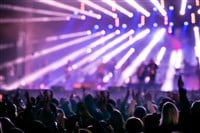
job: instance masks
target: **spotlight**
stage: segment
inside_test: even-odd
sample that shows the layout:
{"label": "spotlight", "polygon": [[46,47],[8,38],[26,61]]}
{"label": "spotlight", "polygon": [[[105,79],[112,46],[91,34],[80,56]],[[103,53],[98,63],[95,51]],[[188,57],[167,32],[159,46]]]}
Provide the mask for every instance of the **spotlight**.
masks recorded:
{"label": "spotlight", "polygon": [[86,52],[88,53],[88,54],[92,52],[92,49],[90,48],[88,48]]}
{"label": "spotlight", "polygon": [[155,7],[154,6],[153,11],[157,11],[157,8]]}
{"label": "spotlight", "polygon": [[95,30],[99,29],[99,25],[94,25],[94,29],[97,29]]}
{"label": "spotlight", "polygon": [[172,22],[169,23],[170,26],[174,26],[174,23]]}
{"label": "spotlight", "polygon": [[101,15],[97,15],[96,17],[97,19],[101,19]]}
{"label": "spotlight", "polygon": [[174,10],[174,6],[169,6],[169,10]]}
{"label": "spotlight", "polygon": [[89,29],[87,32],[88,35],[91,35],[91,31]]}
{"label": "spotlight", "polygon": [[112,23],[111,25],[110,23],[108,26],[108,29],[112,29],[113,27]]}
{"label": "spotlight", "polygon": [[102,30],[101,33],[103,36],[105,34],[105,30]]}
{"label": "spotlight", "polygon": [[192,9],[192,5],[188,5],[187,7],[188,9]]}
{"label": "spotlight", "polygon": [[116,30],[115,32],[118,36],[120,34],[120,30]]}
{"label": "spotlight", "polygon": [[127,25],[126,24],[122,24],[122,28],[125,29],[127,28]]}
{"label": "spotlight", "polygon": [[200,9],[198,9],[197,12],[200,16]]}
{"label": "spotlight", "polygon": [[153,27],[157,27],[159,25],[157,23],[153,23]]}
{"label": "spotlight", "polygon": [[185,26],[189,25],[189,24],[186,20],[184,23]]}

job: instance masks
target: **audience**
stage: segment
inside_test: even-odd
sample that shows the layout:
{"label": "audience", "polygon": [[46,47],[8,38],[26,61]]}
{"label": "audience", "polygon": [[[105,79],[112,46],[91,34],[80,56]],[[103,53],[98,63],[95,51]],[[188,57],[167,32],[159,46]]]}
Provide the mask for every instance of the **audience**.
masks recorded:
{"label": "audience", "polygon": [[[3,98],[0,104],[0,133],[35,133],[39,132],[52,133],[173,133],[177,132],[184,133],[198,133],[200,130],[200,99],[189,99],[186,89],[184,87],[184,83],[180,76],[177,84],[179,89],[177,93],[173,92],[166,93],[166,95],[158,95],[145,88],[143,92],[136,88],[132,88],[128,87],[120,92],[120,97],[114,97],[110,91],[98,91],[94,94],[87,93],[85,87],[80,95],[73,93],[68,97],[59,98],[55,96],[52,90],[43,90],[36,96],[31,95],[27,90],[24,95],[17,89],[14,93],[6,92],[3,94]],[[124,92],[124,98],[122,98],[122,92]]]}

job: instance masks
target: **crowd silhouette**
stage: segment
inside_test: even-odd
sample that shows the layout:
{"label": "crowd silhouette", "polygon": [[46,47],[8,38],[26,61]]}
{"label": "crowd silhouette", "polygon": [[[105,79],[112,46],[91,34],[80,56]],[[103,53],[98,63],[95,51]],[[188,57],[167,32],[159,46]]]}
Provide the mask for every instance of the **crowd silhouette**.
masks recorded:
{"label": "crowd silhouette", "polygon": [[[200,100],[197,98],[188,98],[186,89],[184,87],[184,83],[181,76],[179,76],[177,85],[178,87],[178,92],[169,92],[164,96],[158,96],[157,93],[153,93],[149,90],[141,91],[140,89],[125,87],[123,91],[125,96],[118,98],[112,98],[112,93],[108,91],[98,91],[94,94],[87,93],[87,89],[82,87],[82,92],[79,94],[72,93],[69,97],[63,97],[59,98],[55,96],[53,90],[41,90],[37,96],[33,96],[27,91],[22,95],[18,89],[10,94],[4,93],[0,103],[0,133],[35,133],[39,132],[50,133],[173,133],[177,132],[182,133],[199,133],[200,129]],[[121,91],[120,95],[122,96]]]}

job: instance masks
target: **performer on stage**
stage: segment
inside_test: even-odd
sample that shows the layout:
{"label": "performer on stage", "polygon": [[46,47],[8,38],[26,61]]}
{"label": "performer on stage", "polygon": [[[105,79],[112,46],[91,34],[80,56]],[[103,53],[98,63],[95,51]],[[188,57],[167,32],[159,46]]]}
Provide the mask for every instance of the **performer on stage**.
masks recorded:
{"label": "performer on stage", "polygon": [[152,58],[147,65],[147,71],[149,72],[147,72],[150,79],[149,80],[150,85],[151,84],[155,84],[156,75],[158,67],[158,66],[154,61]]}
{"label": "performer on stage", "polygon": [[196,57],[197,63],[197,67],[196,72],[199,84],[199,89],[200,87],[200,62],[199,57]]}
{"label": "performer on stage", "polygon": [[139,85],[140,84],[144,84],[145,82],[145,80],[147,72],[147,67],[145,63],[143,61],[138,68],[136,72],[137,77]]}

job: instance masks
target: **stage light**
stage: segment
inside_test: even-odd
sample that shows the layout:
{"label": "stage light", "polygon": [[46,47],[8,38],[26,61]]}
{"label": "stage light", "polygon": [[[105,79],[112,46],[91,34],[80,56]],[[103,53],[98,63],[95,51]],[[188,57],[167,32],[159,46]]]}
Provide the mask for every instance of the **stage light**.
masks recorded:
{"label": "stage light", "polygon": [[165,79],[161,87],[161,91],[165,91],[165,92],[169,91],[173,91],[174,86],[173,85],[174,78],[175,72],[174,63],[175,65],[176,59],[176,52],[177,51],[173,50],[170,55],[169,63],[167,64],[169,64],[166,72]]}
{"label": "stage light", "polygon": [[78,13],[84,14],[84,15],[88,16],[98,19],[102,18],[101,17],[101,15],[100,14],[92,13],[88,11],[82,10],[78,8],[65,4],[57,1],[54,1],[50,0],[52,1],[48,0],[44,1],[45,0],[36,0],[36,2],[37,2],[49,5],[50,6],[56,7],[62,9],[74,12],[74,11]]}
{"label": "stage light", "polygon": [[180,12],[179,10],[180,15],[185,15],[185,11],[187,3],[187,0],[182,0],[181,5]]}
{"label": "stage light", "polygon": [[164,25],[168,25],[168,16],[164,16]]}
{"label": "stage light", "polygon": [[136,2],[133,0],[125,0],[127,3],[138,11],[145,15],[147,17],[151,16],[150,15],[150,12],[149,12],[141,6]]}
{"label": "stage light", "polygon": [[164,0],[160,0],[160,4],[162,8],[165,8],[165,1]]}
{"label": "stage light", "polygon": [[103,36],[105,34],[105,30],[102,30],[101,33]]}
{"label": "stage light", "polygon": [[87,0],[81,1],[83,0],[78,0],[81,2],[82,2],[91,7],[104,13],[105,14],[106,14],[114,18],[117,18],[117,14],[110,11],[98,5],[91,1]]}
{"label": "stage light", "polygon": [[116,30],[115,32],[118,36],[120,34],[120,30]]}
{"label": "stage light", "polygon": [[64,19],[69,18],[83,19],[82,18],[82,16],[77,16],[79,15],[75,16],[71,14],[68,14],[63,12],[53,11],[41,9],[30,8],[26,7],[16,6],[6,4],[2,4],[1,6],[0,4],[0,9],[7,9],[17,11],[28,13],[34,13],[46,15],[53,16],[59,16],[65,18],[63,17],[67,17]]}
{"label": "stage light", "polygon": [[196,20],[195,13],[191,13],[191,23],[194,24],[196,23]]}
{"label": "stage light", "polygon": [[142,15],[141,18],[140,23],[143,27],[145,24],[145,16]]}
{"label": "stage light", "polygon": [[107,63],[109,61],[118,54],[122,51],[124,50],[135,43],[137,41],[143,38],[150,33],[150,30],[148,29],[145,30],[137,34],[136,36],[129,40],[124,43],[107,54],[103,56],[103,63]]}
{"label": "stage light", "polygon": [[[11,90],[15,89],[20,85],[21,81],[25,81],[28,84],[38,79],[44,75],[50,72],[50,71],[54,71],[59,68],[64,66],[65,64],[66,66],[66,61],[70,60],[74,60],[79,57],[83,55],[85,52],[85,47],[83,48],[78,50],[65,56],[58,60],[57,60],[54,62],[45,67],[42,68],[22,78],[7,86],[7,90]],[[91,44],[92,45],[95,43]],[[99,40],[101,40],[100,38]],[[89,45],[88,47],[90,47]]]}
{"label": "stage light", "polygon": [[135,73],[137,68],[141,63],[141,62],[145,60],[155,45],[162,39],[165,34],[166,30],[163,28],[159,30],[154,34],[154,35],[152,40],[150,42],[140,53],[130,65],[123,71],[119,81],[119,84],[121,84],[128,78]]}
{"label": "stage light", "polygon": [[133,18],[133,13],[127,10],[115,2],[110,0],[102,0],[103,2],[110,6],[115,8],[120,11],[120,12],[125,14],[126,15],[131,18],[132,16]]}
{"label": "stage light", "polygon": [[108,83],[113,76],[114,75],[110,72],[103,77],[103,81],[104,83]]}
{"label": "stage light", "polygon": [[136,50],[134,48],[130,48],[128,52],[121,58],[115,66],[115,70],[116,68],[117,70],[121,68],[121,67],[134,52]]}
{"label": "stage light", "polygon": [[115,17],[115,27],[119,27],[120,24],[118,16],[116,19]]}
{"label": "stage light", "polygon": [[93,38],[102,35],[102,33],[100,32],[98,32],[92,35],[88,36],[87,36],[72,40],[68,42],[63,43],[56,46],[51,47],[40,51],[37,51],[37,54],[33,55],[31,54],[27,55],[24,57],[20,57],[12,61],[10,61],[0,65],[0,69],[5,68],[3,67],[7,67],[11,65],[18,64],[31,60],[34,60],[35,59],[43,56],[57,51],[79,43]]}
{"label": "stage light", "polygon": [[172,22],[169,23],[170,26],[174,26],[174,23]]}
{"label": "stage light", "polygon": [[89,30],[85,31],[78,32],[72,33],[71,33],[59,35],[51,36],[46,37],[44,40],[47,42],[55,41],[61,39],[65,39],[69,38],[78,37],[86,35],[90,35],[91,33],[91,31]]}
{"label": "stage light", "polygon": [[127,28],[127,24],[122,24],[122,28],[125,29]]}
{"label": "stage light", "polygon": [[168,33],[172,34],[173,32],[173,27],[172,26],[168,26]]}
{"label": "stage light", "polygon": [[188,26],[189,24],[186,20],[184,23],[185,26]]}
{"label": "stage light", "polygon": [[176,53],[175,59],[176,57],[175,64],[174,65],[175,69],[181,69],[181,67],[183,59],[183,55],[182,50],[178,49],[180,50],[175,51]]}
{"label": "stage light", "polygon": [[95,30],[99,29],[99,25],[94,25],[94,29],[97,29]]}
{"label": "stage light", "polygon": [[44,22],[59,21],[68,21],[71,19],[68,17],[33,17],[31,18],[8,18],[0,19],[0,23],[27,23],[40,22]]}
{"label": "stage light", "polygon": [[194,46],[195,50],[195,55],[200,58],[200,37],[199,28],[200,27],[196,26],[193,28],[195,40],[195,48]]}
{"label": "stage light", "polygon": [[170,11],[174,10],[174,6],[169,6],[169,10],[172,10]]}
{"label": "stage light", "polygon": [[200,1],[198,0],[195,1],[196,5],[196,6],[200,6]]}
{"label": "stage light", "polygon": [[93,33],[89,30],[87,30],[87,34],[90,35]]}
{"label": "stage light", "polygon": [[[91,51],[93,47],[94,48],[103,43],[109,40],[115,36],[116,35],[115,32],[114,32],[110,33],[110,34],[99,39],[90,44],[88,44],[90,45],[86,47],[76,51],[77,53],[81,53],[85,51],[86,48],[86,50],[91,49]],[[56,80],[52,81],[48,86],[52,85],[58,82],[62,79],[63,75],[59,77],[58,76],[58,81],[56,77]],[[78,60],[76,63],[72,64],[72,66],[73,70],[79,69],[77,68],[80,66],[76,65],[80,62]],[[90,57],[87,57],[91,55],[87,55],[87,56],[81,59],[81,60],[85,60],[87,63],[87,59]],[[89,72],[88,70],[87,72],[88,74],[91,70],[90,68]]]}
{"label": "stage light", "polygon": [[162,46],[158,53],[156,59],[156,64],[159,65],[164,56],[166,52],[166,47],[163,46],[163,48]]}
{"label": "stage light", "polygon": [[135,33],[131,30],[129,31],[128,32],[113,40],[106,45],[94,52],[90,55],[83,59],[77,63],[75,64],[79,67],[80,67],[85,64],[85,63],[90,62],[90,63],[96,59],[108,50],[117,45],[122,41],[128,37],[129,35]]}
{"label": "stage light", "polygon": [[143,26],[140,22],[138,25],[138,28],[142,28],[144,25]]}
{"label": "stage light", "polygon": [[153,27],[158,27],[158,24],[157,23],[153,23]]}
{"label": "stage light", "polygon": [[156,13],[157,9],[156,7],[155,7],[153,7],[153,11],[155,11]]}
{"label": "stage light", "polygon": [[113,27],[112,23],[111,25],[110,23],[108,26],[108,29],[112,29]]}
{"label": "stage light", "polygon": [[88,48],[87,51],[88,54],[92,52],[92,49],[90,48]]}
{"label": "stage light", "polygon": [[167,14],[167,13],[157,0],[150,0],[152,4],[153,2],[154,5],[162,15],[162,16],[166,16]]}
{"label": "stage light", "polygon": [[192,5],[188,5],[187,7],[188,9],[192,9]]}
{"label": "stage light", "polygon": [[200,9],[198,9],[197,12],[200,16]]}

